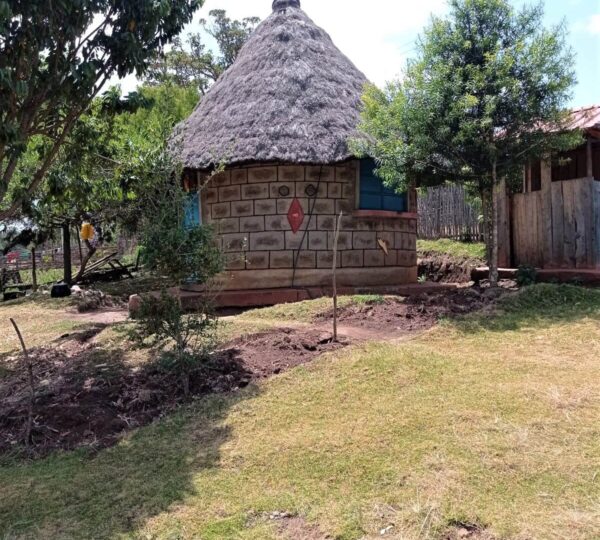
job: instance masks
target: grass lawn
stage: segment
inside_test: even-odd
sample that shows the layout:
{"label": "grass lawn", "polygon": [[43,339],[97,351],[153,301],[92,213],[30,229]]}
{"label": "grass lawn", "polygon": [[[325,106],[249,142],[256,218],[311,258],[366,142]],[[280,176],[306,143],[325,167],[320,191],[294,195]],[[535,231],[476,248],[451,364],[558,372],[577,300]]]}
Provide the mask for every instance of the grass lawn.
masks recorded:
{"label": "grass lawn", "polygon": [[474,243],[460,242],[448,239],[440,239],[438,240],[418,240],[417,247],[419,253],[433,252],[442,255],[447,255],[458,258],[481,259],[485,259],[485,244],[481,243]]}
{"label": "grass lawn", "polygon": [[[81,452],[55,455],[33,463],[0,460],[0,538],[273,539],[303,537],[286,530],[282,522],[269,518],[275,510],[298,516],[324,533],[340,539],[381,538],[380,530],[386,529],[385,538],[443,539],[453,523],[472,523],[486,529],[491,538],[600,539],[600,292],[567,286],[537,285],[504,305],[502,313],[476,315],[458,323],[446,322],[421,337],[398,345],[372,343],[335,353],[232,396],[218,396],[200,400],[153,425],[136,431],[116,447],[91,455]],[[3,333],[6,318],[16,307],[0,307]],[[299,308],[310,313],[317,304]]]}

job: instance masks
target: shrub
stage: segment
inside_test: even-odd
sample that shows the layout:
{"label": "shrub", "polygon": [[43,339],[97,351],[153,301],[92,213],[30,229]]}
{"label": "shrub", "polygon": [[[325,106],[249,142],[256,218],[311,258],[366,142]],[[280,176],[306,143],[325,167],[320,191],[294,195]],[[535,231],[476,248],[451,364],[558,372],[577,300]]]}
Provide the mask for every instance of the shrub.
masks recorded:
{"label": "shrub", "polygon": [[202,305],[191,313],[186,313],[181,304],[180,299],[163,290],[158,298],[152,294],[144,296],[136,316],[136,323],[130,332],[130,338],[143,348],[156,348],[160,350],[160,365],[165,369],[176,374],[181,378],[183,394],[188,398],[190,391],[190,375],[205,365],[216,346],[217,341],[218,321],[209,305]]}
{"label": "shrub", "polygon": [[537,281],[537,270],[531,266],[523,265],[518,268],[516,278],[517,285],[521,287],[534,285]]}

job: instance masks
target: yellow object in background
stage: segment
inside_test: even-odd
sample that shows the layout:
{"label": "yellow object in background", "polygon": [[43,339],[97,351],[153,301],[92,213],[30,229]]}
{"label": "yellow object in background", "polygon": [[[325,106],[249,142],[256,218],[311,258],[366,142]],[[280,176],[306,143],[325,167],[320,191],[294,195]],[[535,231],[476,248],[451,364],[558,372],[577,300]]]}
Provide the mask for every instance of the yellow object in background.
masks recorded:
{"label": "yellow object in background", "polygon": [[84,223],[81,228],[81,232],[80,233],[81,239],[85,241],[87,240],[88,241],[93,239],[95,235],[95,230],[92,224],[88,223]]}

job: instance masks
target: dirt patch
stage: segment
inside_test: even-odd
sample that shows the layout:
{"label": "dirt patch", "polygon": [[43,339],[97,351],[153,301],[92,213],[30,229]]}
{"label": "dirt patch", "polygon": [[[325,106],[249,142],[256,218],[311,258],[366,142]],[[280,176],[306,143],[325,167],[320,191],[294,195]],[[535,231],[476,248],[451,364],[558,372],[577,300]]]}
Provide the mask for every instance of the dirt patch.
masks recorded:
{"label": "dirt patch", "polygon": [[[81,447],[97,449],[112,445],[129,430],[145,425],[173,410],[184,402],[179,378],[153,362],[142,366],[132,366],[123,356],[122,351],[100,349],[93,338],[105,327],[95,325],[79,333],[62,336],[52,347],[32,350],[36,391],[33,453],[37,458],[55,450],[70,450]],[[312,360],[325,352],[334,350],[346,345],[331,343],[331,336],[315,331],[285,329],[248,336],[230,343],[217,352],[206,366],[193,373],[190,383],[190,391],[194,397],[215,393],[232,392],[249,385],[254,381],[266,378]],[[5,371],[0,381],[0,454],[17,448],[23,434],[29,396],[26,368],[21,355],[1,360]]]}
{"label": "dirt patch", "polygon": [[425,252],[420,254],[418,262],[418,270],[419,276],[425,276],[427,281],[441,283],[467,283],[471,281],[471,274],[473,269],[484,264],[480,259],[453,257],[435,252]]}
{"label": "dirt patch", "polygon": [[442,540],[498,540],[498,537],[489,532],[486,528],[476,524],[466,523],[455,523],[441,536]]}
{"label": "dirt patch", "polygon": [[[379,302],[364,304],[357,304],[342,308],[339,312],[339,320],[341,324],[351,328],[366,328],[380,335],[384,335],[389,338],[398,338],[408,334],[421,332],[429,329],[436,325],[441,318],[462,315],[480,310],[496,301],[499,295],[504,294],[504,290],[492,291],[477,287],[445,291],[405,298],[401,297],[386,298]],[[333,317],[332,311],[318,317],[318,322],[331,321]]]}
{"label": "dirt patch", "polygon": [[281,519],[278,527],[280,535],[285,539],[294,540],[328,540],[333,538],[332,536],[324,534],[317,525],[309,525],[303,517],[293,516],[292,516]]}

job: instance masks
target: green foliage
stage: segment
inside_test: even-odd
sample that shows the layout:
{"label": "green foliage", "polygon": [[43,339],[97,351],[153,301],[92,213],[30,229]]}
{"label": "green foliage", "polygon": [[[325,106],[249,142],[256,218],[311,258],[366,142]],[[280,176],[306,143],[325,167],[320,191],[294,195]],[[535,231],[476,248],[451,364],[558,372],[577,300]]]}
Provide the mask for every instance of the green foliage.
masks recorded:
{"label": "green foliage", "polygon": [[[210,85],[215,82],[226,69],[232,65],[244,44],[259,22],[260,18],[254,17],[245,18],[239,21],[230,19],[224,10],[213,10],[209,12],[210,22],[204,19],[200,21],[204,33],[191,34],[188,38],[186,48],[180,38],[175,39],[171,50],[161,55],[156,59],[148,73],[147,80],[150,84],[173,84],[180,87],[194,89],[202,94],[206,92]],[[216,41],[219,50],[216,54],[207,47],[205,34]]]}
{"label": "green foliage", "polygon": [[[176,37],[201,4],[202,0],[160,0],[151,2],[100,0],[64,0],[60,2],[34,0],[26,2],[0,2],[0,216],[5,217],[18,212],[23,192],[30,194],[36,192],[78,119],[86,110],[93,99],[112,76],[143,75],[155,54]],[[17,171],[26,169],[33,154],[28,152],[32,143],[36,145],[35,167],[30,175],[21,175],[28,180],[7,201]]]}
{"label": "green foliage", "polygon": [[192,313],[187,314],[183,309],[179,299],[163,290],[159,298],[149,295],[142,297],[141,305],[136,313],[136,323],[129,333],[130,338],[141,347],[157,348],[161,350],[160,364],[163,369],[181,376],[184,394],[189,396],[189,385],[191,373],[201,367],[207,362],[217,343],[218,320],[213,314],[211,309],[205,306],[201,307]]}
{"label": "green foliage", "polygon": [[516,279],[517,284],[521,287],[531,286],[537,282],[537,271],[534,267],[527,265],[521,265],[518,269]]}
{"label": "green foliage", "polygon": [[185,227],[185,212],[186,194],[176,179],[181,178],[181,171],[177,170],[168,154],[164,152],[154,152],[145,156],[138,164],[139,169],[135,173],[145,187],[133,211],[140,217],[139,236],[142,257],[146,265],[160,275],[168,276],[178,283],[189,280],[203,285],[223,269],[223,262],[221,252],[215,241],[212,229],[207,226]]}
{"label": "green foliage", "polygon": [[575,81],[573,54],[566,44],[566,31],[563,26],[547,29],[542,26],[543,10],[541,5],[525,7],[519,12],[506,0],[451,0],[449,18],[434,17],[418,44],[418,58],[408,64],[404,83],[389,85],[385,91],[369,88],[364,99],[363,129],[372,139],[356,143],[357,151],[372,154],[380,162],[382,176],[404,188],[412,179],[431,184],[447,180],[464,182],[488,189],[492,183],[492,169],[496,164],[498,177],[519,178],[522,165],[551,151],[569,148],[581,141],[580,135],[560,131],[566,120],[565,110]]}

